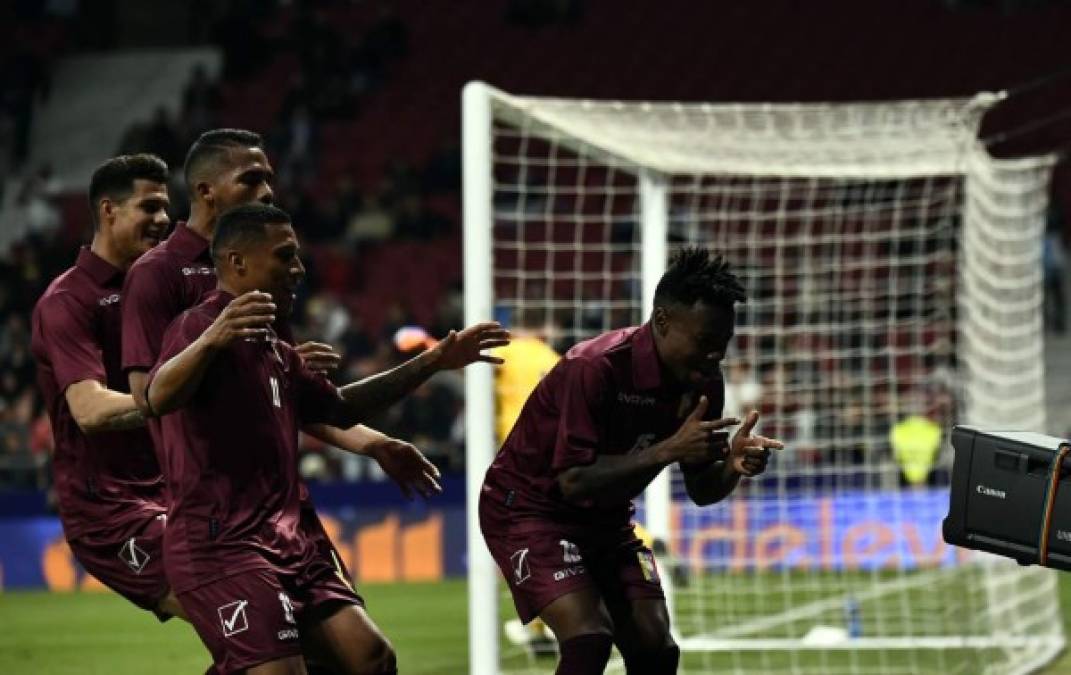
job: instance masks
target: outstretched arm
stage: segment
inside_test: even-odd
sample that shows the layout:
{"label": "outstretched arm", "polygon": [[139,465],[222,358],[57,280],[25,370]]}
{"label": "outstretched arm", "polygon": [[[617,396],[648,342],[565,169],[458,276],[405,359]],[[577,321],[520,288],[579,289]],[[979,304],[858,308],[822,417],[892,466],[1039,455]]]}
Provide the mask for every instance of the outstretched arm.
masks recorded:
{"label": "outstretched arm", "polygon": [[343,387],[339,390],[342,400],[331,422],[337,427],[350,427],[386,409],[414,390],[434,374],[442,370],[458,369],[477,362],[501,364],[503,359],[484,354],[483,351],[507,345],[509,341],[509,333],[496,322],[476,324],[459,332],[453,331],[434,348],[424,352],[395,368]]}
{"label": "outstretched arm", "polygon": [[415,446],[399,439],[393,438],[367,426],[359,425],[345,430],[322,424],[311,424],[303,427],[302,431],[328,444],[346,451],[374,459],[385,473],[395,482],[406,498],[412,498],[414,493],[428,497],[443,492],[439,482],[440,472]]}

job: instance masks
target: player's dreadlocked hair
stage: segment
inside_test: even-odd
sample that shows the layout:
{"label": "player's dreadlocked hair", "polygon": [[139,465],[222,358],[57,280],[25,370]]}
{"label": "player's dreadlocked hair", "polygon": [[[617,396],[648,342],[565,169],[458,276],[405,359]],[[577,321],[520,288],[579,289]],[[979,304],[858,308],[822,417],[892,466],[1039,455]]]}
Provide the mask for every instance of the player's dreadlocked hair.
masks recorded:
{"label": "player's dreadlocked hair", "polygon": [[168,165],[159,157],[153,154],[144,153],[113,157],[97,167],[92,176],[88,193],[91,216],[95,228],[99,227],[99,203],[105,197],[117,202],[125,201],[133,192],[135,180],[142,179],[166,185],[168,181]]}
{"label": "player's dreadlocked hair", "polygon": [[701,300],[706,304],[732,307],[734,302],[745,302],[746,294],[739,280],[730,270],[729,263],[719,254],[714,255],[705,248],[692,246],[680,248],[671,258],[666,271],[656,286],[654,305],[678,304],[689,306]]}
{"label": "player's dreadlocked hair", "polygon": [[261,240],[267,236],[267,226],[274,224],[288,224],[292,222],[289,214],[278,207],[256,203],[238,206],[223,213],[217,222],[211,246],[211,254],[218,268],[227,250],[242,247]]}
{"label": "player's dreadlocked hair", "polygon": [[236,148],[250,148],[263,147],[263,139],[259,134],[246,130],[225,128],[212,130],[203,133],[191,146],[185,158],[184,171],[184,177],[188,188],[193,197],[195,183],[205,168],[225,157],[228,152]]}

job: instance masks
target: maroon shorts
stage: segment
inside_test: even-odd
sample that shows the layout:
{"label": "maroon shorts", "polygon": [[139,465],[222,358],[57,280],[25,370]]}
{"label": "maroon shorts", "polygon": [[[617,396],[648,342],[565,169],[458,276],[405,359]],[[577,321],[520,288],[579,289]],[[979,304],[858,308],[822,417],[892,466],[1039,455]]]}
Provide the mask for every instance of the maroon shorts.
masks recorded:
{"label": "maroon shorts", "polygon": [[506,579],[519,617],[526,623],[537,617],[548,604],[567,594],[584,588],[595,588],[608,603],[653,597],[664,598],[654,555],[635,535],[631,527],[607,532],[589,527],[575,527],[549,521],[539,523],[528,519],[519,524],[514,514],[485,491],[481,495],[479,511],[481,530],[491,553]]}
{"label": "maroon shorts", "polygon": [[323,526],[311,501],[306,499],[300,502],[300,524],[306,535],[316,548],[320,557],[329,562],[337,568],[352,587],[353,578]]}
{"label": "maroon shorts", "polygon": [[168,594],[170,587],[164,571],[162,547],[166,518],[165,514],[147,515],[145,519],[121,538],[111,535],[86,534],[68,543],[75,557],[88,573],[139,607],[153,612],[162,622],[172,617],[168,614],[159,612],[155,607]]}
{"label": "maroon shorts", "polygon": [[334,567],[318,562],[300,574],[286,574],[267,569],[256,569],[229,576],[179,594],[179,600],[189,616],[196,631],[212,655],[217,669],[222,673],[241,671],[263,663],[301,654],[300,629],[318,616],[316,610],[333,603],[364,605],[363,601]]}

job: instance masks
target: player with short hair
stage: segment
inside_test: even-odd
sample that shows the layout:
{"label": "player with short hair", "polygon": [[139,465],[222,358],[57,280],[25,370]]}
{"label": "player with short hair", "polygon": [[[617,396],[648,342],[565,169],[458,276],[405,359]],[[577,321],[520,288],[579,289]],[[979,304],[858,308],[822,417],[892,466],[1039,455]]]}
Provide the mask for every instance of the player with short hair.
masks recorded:
{"label": "player with short hair", "polygon": [[[263,149],[263,139],[254,132],[238,129],[215,129],[204,133],[190,146],[183,169],[190,197],[190,220],[178,223],[170,237],[131,268],[124,286],[123,321],[123,363],[135,401],[147,416],[158,453],[162,447],[158,424],[145,399],[146,374],[157,360],[164,332],[172,320],[215,288],[217,279],[208,248],[218,219],[226,209],[249,203],[271,204],[274,199],[272,166]],[[304,430],[332,445],[374,458],[408,497],[413,491],[426,497],[439,491],[437,469],[411,444],[388,437],[366,426],[343,430],[315,424]],[[333,562],[345,578],[350,576],[318,517],[302,484],[305,526],[321,542],[322,554]],[[301,357],[315,370],[325,370],[337,366],[339,358],[328,345],[312,342],[296,347]],[[288,324],[279,326],[279,336],[288,342],[294,343]]]}
{"label": "player with short hair", "polygon": [[309,370],[294,349],[276,336],[274,328],[291,313],[295,290],[304,275],[297,238],[287,213],[269,205],[246,205],[223,214],[217,225],[211,250],[219,277],[218,288],[175,320],[166,332],[160,359],[150,375],[146,401],[162,418],[167,480],[172,502],[165,544],[167,573],[202,639],[222,672],[302,673],[302,640],[307,640],[331,658],[337,673],[385,674],[398,672],[393,650],[363,608],[363,601],[322,556],[302,525],[296,450],[299,424],[317,422],[347,427],[399,400],[438,370],[460,368],[477,361],[500,362],[480,352],[508,343],[508,333],[492,322],[447,335],[438,345],[394,369],[341,388]]}
{"label": "player with short hair", "polygon": [[677,462],[683,471],[689,497],[699,506],[718,502],[732,493],[742,476],[756,476],[765,470],[771,448],[782,448],[781,442],[752,434],[759,413],[752,411],[730,442],[724,429],[740,421],[716,418],[721,412],[724,385],[718,369],[736,327],[734,304],[745,300],[744,290],[723,259],[702,248],[684,248],[673,257],[655,292],[653,315],[647,324],[608,332],[573,347],[537,386],[486,475],[480,498],[480,525],[488,547],[506,578],[520,618],[526,623],[538,616],[552,629],[560,644],[559,675],[602,674],[613,643],[619,647],[629,675],[661,675],[676,672],[680,653],[669,632],[669,618],[654,556],[633,532],[631,501],[666,467]]}
{"label": "player with short hair", "polygon": [[183,613],[167,583],[162,562],[162,537],[165,521],[164,483],[143,416],[131,396],[121,366],[121,290],[125,274],[134,261],[159,243],[169,229],[166,163],[152,154],[113,157],[93,171],[88,196],[95,231],[90,246],[81,248],[75,265],[56,278],[37,302],[32,315],[32,351],[37,367],[37,381],[48,409],[55,442],[53,469],[61,522],[72,553],[89,573],[136,605],[155,613],[161,621]]}
{"label": "player with short hair", "polygon": [[[197,303],[204,294],[214,289],[217,282],[208,249],[218,215],[233,207],[250,203],[274,203],[274,170],[264,151],[262,136],[248,130],[223,128],[204,132],[190,147],[184,164],[184,175],[190,196],[190,220],[179,224],[166,242],[132,268],[125,287],[123,368],[128,372],[132,393],[144,412],[144,375],[155,362],[164,330],[178,314]],[[416,493],[426,497],[441,491],[438,470],[413,445],[364,426],[343,430],[317,424],[304,431],[331,445],[373,458],[408,498]],[[301,357],[315,370],[323,371],[335,368],[341,359],[329,345],[308,341],[296,347]],[[325,550],[347,575],[302,487],[309,527],[320,531]],[[286,342],[294,343],[289,325],[283,325],[278,333]],[[156,427],[150,420],[150,431]]]}

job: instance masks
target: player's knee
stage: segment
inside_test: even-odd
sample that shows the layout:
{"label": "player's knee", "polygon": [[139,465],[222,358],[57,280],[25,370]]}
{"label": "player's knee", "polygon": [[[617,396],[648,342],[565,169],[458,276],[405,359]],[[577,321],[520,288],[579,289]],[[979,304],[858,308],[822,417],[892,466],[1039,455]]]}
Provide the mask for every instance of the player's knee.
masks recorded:
{"label": "player's knee", "polygon": [[380,638],[375,641],[368,653],[366,661],[366,667],[360,671],[360,675],[397,675],[397,661],[396,654],[390,642],[385,639]]}
{"label": "player's knee", "polygon": [[560,656],[556,675],[602,675],[608,662],[612,646],[612,637],[607,633],[599,632],[579,635],[561,642],[559,646]]}
{"label": "player's knee", "polygon": [[660,646],[649,646],[639,645],[635,650],[626,650],[623,654],[627,675],[675,675],[679,664],[680,654],[679,646],[670,638]]}

